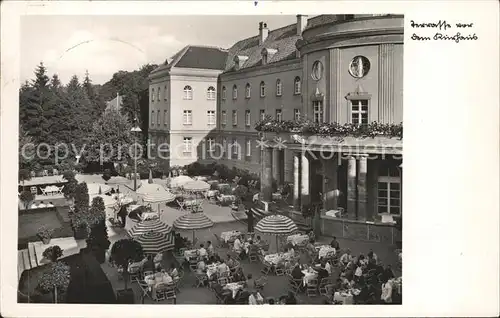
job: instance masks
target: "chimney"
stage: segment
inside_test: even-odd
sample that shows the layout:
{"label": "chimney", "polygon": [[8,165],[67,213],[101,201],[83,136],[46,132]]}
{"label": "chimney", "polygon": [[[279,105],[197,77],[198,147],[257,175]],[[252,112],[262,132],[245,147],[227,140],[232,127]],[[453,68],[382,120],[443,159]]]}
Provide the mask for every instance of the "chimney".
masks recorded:
{"label": "chimney", "polygon": [[269,31],[267,27],[267,23],[263,22],[260,22],[259,25],[259,45],[260,45],[267,39]]}
{"label": "chimney", "polygon": [[307,27],[308,17],[307,15],[300,15],[300,14],[296,16],[297,18],[297,25],[296,27],[297,31],[297,35],[301,37],[302,33],[305,29]]}

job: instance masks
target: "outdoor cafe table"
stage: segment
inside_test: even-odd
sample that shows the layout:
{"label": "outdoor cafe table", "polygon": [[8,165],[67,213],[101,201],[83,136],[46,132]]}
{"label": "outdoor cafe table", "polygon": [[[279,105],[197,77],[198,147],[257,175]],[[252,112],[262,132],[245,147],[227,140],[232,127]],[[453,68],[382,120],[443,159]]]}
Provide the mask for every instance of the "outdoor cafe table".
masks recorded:
{"label": "outdoor cafe table", "polygon": [[232,291],[232,295],[233,299],[235,298],[238,291],[238,290],[242,290],[244,287],[243,285],[237,282],[227,283],[223,288],[226,289],[228,289]]}
{"label": "outdoor cafe table", "polygon": [[173,280],[168,274],[164,273],[159,273],[155,274],[149,275],[144,278],[144,280],[148,286],[152,296],[153,300],[157,299],[156,298],[156,287],[160,284],[169,284],[173,283]]}
{"label": "outdoor cafe table", "polygon": [[292,243],[295,247],[295,245],[300,244],[306,241],[306,243],[309,239],[309,236],[306,234],[295,234],[287,237],[287,242]]}
{"label": "outdoor cafe table", "polygon": [[290,253],[276,253],[274,254],[269,254],[264,257],[265,261],[266,261],[274,265],[277,265],[280,261],[285,260],[289,260],[292,258],[292,254]]}
{"label": "outdoor cafe table", "polygon": [[242,234],[240,231],[233,230],[233,231],[222,232],[220,236],[221,238],[222,239],[227,243],[231,241]]}
{"label": "outdoor cafe table", "polygon": [[273,193],[272,195],[272,199],[275,200],[281,200],[282,198],[282,197],[281,193]]}
{"label": "outdoor cafe table", "polygon": [[318,257],[321,258],[325,257],[329,254],[331,253],[335,254],[335,248],[332,247],[328,245],[320,245],[322,246],[317,246],[316,248],[318,251]]}
{"label": "outdoor cafe table", "polygon": [[234,195],[219,195],[219,200],[223,202],[227,202],[229,201],[231,202],[236,200],[236,196]]}
{"label": "outdoor cafe table", "polygon": [[353,299],[354,295],[358,295],[360,292],[359,290],[355,289],[350,289],[352,290],[342,291],[338,291],[334,293],[334,301],[338,301],[343,303],[344,305],[348,305],[353,304]]}
{"label": "outdoor cafe table", "polygon": [[187,261],[189,261],[189,259],[194,257],[197,258],[198,256],[198,249],[193,249],[191,250],[185,250],[184,252],[184,256]]}
{"label": "outdoor cafe table", "polygon": [[207,271],[207,275],[209,278],[213,275],[217,273],[219,268],[221,264],[222,263],[214,263],[216,264],[211,264],[206,266]]}
{"label": "outdoor cafe table", "polygon": [[206,197],[209,198],[217,196],[217,194],[220,192],[217,190],[208,190],[206,194]]}

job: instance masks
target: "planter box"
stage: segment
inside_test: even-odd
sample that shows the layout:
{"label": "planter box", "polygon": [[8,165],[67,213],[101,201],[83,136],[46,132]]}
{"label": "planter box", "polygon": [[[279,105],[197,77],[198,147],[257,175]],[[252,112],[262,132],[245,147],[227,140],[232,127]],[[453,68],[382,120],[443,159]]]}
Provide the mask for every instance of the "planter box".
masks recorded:
{"label": "planter box", "polygon": [[73,227],[74,236],[75,240],[78,240],[87,239],[89,234],[86,226],[81,226],[83,227]]}

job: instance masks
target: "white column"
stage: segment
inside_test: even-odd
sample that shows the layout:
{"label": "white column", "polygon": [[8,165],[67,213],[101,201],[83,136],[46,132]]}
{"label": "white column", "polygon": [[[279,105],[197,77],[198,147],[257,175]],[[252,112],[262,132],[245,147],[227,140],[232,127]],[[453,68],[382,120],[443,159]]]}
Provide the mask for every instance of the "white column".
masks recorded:
{"label": "white column", "polygon": [[300,209],[300,158],[301,160],[300,155],[299,153],[294,153],[293,156],[293,204],[296,209]]}
{"label": "white column", "polygon": [[306,153],[304,151],[301,155],[301,206],[305,206],[310,204],[310,171],[309,158],[308,158]]}

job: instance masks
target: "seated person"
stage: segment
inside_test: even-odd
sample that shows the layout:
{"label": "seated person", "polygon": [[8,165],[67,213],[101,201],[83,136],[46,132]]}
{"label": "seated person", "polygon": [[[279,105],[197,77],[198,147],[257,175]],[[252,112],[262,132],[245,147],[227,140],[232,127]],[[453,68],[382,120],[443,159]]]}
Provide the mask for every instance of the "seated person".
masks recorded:
{"label": "seated person", "polygon": [[209,255],[214,255],[215,253],[215,249],[211,241],[207,241],[207,251]]}
{"label": "seated person", "polygon": [[254,255],[258,254],[259,248],[258,246],[253,243],[253,241],[250,241],[249,244],[248,249],[248,253],[251,254],[256,254]]}
{"label": "seated person", "polygon": [[204,248],[204,244],[200,244],[200,249],[198,250],[199,254],[199,257],[203,259],[207,259],[208,258],[208,254],[206,249]]}
{"label": "seated person", "polygon": [[291,274],[294,279],[301,279],[305,276],[300,267],[298,263],[297,263],[293,269],[291,273]]}
{"label": "seated person", "polygon": [[287,251],[292,257],[295,255],[295,251],[293,247],[294,246],[290,247]]}
{"label": "seated person", "polygon": [[374,260],[376,265],[376,262],[377,264],[378,259],[377,255],[371,250],[370,250],[367,255],[368,259],[368,263],[370,260]]}
{"label": "seated person", "polygon": [[331,241],[330,245],[333,249],[334,247],[337,252],[340,248],[339,242],[338,242],[336,237],[334,236],[332,241]]}
{"label": "seated person", "polygon": [[204,274],[206,270],[206,265],[204,261],[202,260],[198,262],[197,269],[197,274]]}
{"label": "seated person", "polygon": [[268,301],[269,306],[270,305],[274,305],[275,303],[275,302],[274,298],[269,298]]}
{"label": "seated person", "polygon": [[263,298],[261,294],[257,291],[253,291],[250,295],[248,299],[249,305],[257,305],[263,303]]}
{"label": "seated person", "polygon": [[254,241],[254,244],[258,246],[262,243],[261,237],[257,235]]}
{"label": "seated person", "polygon": [[348,250],[340,257],[340,262],[345,266],[346,266],[352,261],[352,257],[350,249],[346,249]]}
{"label": "seated person", "polygon": [[392,294],[393,288],[392,283],[390,280],[386,280],[382,285],[382,287],[381,300],[385,303],[392,303]]}
{"label": "seated person", "polygon": [[388,280],[394,278],[395,276],[392,270],[392,266],[391,265],[387,265],[384,270],[383,272],[384,280],[386,279]]}
{"label": "seated person", "polygon": [[216,259],[214,255],[213,255],[209,257],[207,263],[207,265],[214,264],[218,263],[217,262]]}
{"label": "seated person", "polygon": [[320,268],[316,269],[317,273],[318,271],[318,277],[317,275],[318,282],[321,282],[322,279],[329,276],[329,275],[326,269],[325,268],[325,264],[321,264]]}
{"label": "seated person", "polygon": [[239,237],[237,237],[234,242],[233,246],[233,250],[237,253],[241,255],[239,256],[243,258],[245,255],[244,247]]}
{"label": "seated person", "polygon": [[285,304],[297,304],[297,300],[293,292],[289,290],[288,295],[285,299]]}
{"label": "seated person", "polygon": [[244,282],[246,281],[246,277],[245,276],[242,268],[240,267],[233,275],[233,281],[238,282]]}
{"label": "seated person", "polygon": [[217,268],[217,272],[220,273],[228,272],[230,270],[227,264],[223,261]]}
{"label": "seated person", "polygon": [[324,260],[320,263],[325,265],[324,268],[328,273],[330,275],[332,272],[333,267],[331,265],[329,261],[326,261]]}
{"label": "seated person", "polygon": [[229,268],[233,268],[237,265],[234,259],[228,254],[227,257],[227,259],[225,263],[226,263]]}
{"label": "seated person", "polygon": [[174,278],[174,279],[179,278],[179,273],[174,263],[172,263],[171,266],[169,274]]}

